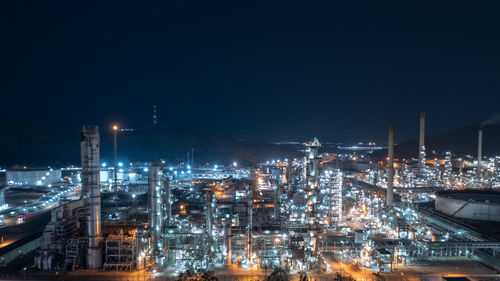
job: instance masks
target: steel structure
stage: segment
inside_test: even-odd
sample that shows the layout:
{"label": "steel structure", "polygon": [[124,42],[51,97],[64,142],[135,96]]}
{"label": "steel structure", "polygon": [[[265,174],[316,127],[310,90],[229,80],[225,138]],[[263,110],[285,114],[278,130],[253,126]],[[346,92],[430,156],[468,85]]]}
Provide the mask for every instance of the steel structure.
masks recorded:
{"label": "steel structure", "polygon": [[98,128],[97,126],[84,126],[81,135],[81,159],[82,171],[81,175],[82,183],[82,189],[83,195],[88,197],[87,198],[89,213],[87,225],[88,229],[87,267],[91,269],[97,269],[102,267],[101,231],[101,211],[99,174],[100,154],[100,142]]}
{"label": "steel structure", "polygon": [[149,169],[149,207],[150,211],[149,216],[149,226],[151,237],[151,258],[154,265],[161,265],[163,262],[162,255],[163,257],[163,242],[161,238],[161,235],[163,231],[163,218],[161,193],[163,188],[163,174],[161,162],[151,162]]}

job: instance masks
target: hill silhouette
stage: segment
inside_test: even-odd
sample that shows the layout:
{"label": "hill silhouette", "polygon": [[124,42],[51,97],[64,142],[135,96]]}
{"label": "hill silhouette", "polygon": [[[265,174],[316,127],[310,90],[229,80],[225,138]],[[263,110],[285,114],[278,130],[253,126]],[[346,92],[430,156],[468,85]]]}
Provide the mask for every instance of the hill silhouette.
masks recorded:
{"label": "hill silhouette", "polygon": [[[467,156],[465,155],[477,156],[478,136],[478,131],[481,125],[470,125],[440,134],[425,137],[426,153],[428,157],[441,156],[448,150],[457,156]],[[493,156],[500,155],[500,125],[496,124],[492,125],[485,125],[483,128],[483,156]],[[400,143],[395,146],[394,152],[395,158],[418,158],[418,138],[414,138]],[[372,158],[385,158],[387,155],[387,149],[376,151],[372,154]]]}
{"label": "hill silhouette", "polygon": [[[118,133],[118,158],[122,161],[149,161],[157,159],[163,159],[170,163],[187,162],[187,153],[194,149],[194,162],[199,165],[209,163],[228,164],[236,161],[242,165],[252,165],[266,160],[298,156],[299,153],[295,150],[266,142],[234,140],[214,133],[196,130],[157,126],[151,126]],[[79,165],[80,161],[80,131],[66,129],[30,121],[29,123],[24,121],[0,126],[0,165],[7,167],[15,165],[46,166],[44,165],[61,166],[70,164]],[[106,161],[113,161],[113,136],[111,132],[104,132],[100,128],[101,146],[101,160]]]}

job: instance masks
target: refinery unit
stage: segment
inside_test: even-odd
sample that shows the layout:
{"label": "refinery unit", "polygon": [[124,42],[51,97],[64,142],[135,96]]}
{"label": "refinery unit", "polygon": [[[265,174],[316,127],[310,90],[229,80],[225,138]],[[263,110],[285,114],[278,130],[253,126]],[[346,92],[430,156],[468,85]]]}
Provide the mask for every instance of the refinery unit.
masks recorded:
{"label": "refinery unit", "polygon": [[[316,138],[308,146],[309,153],[305,158],[264,163],[253,169],[238,168],[236,162],[230,168],[220,168],[216,165],[211,169],[204,168],[192,169],[188,163],[182,172],[167,166],[160,160],[151,162],[138,173],[136,168],[119,165],[120,169],[110,170],[99,159],[99,135],[97,127],[84,127],[81,135],[81,194],[78,200],[68,200],[52,210],[51,220],[43,233],[35,263],[39,269],[48,270],[102,269],[107,270],[125,270],[140,269],[185,271],[206,269],[233,265],[243,268],[288,267],[294,270],[326,270],[326,264],[317,243],[330,232],[338,231],[342,217],[342,173],[339,169],[321,168],[319,151],[320,143]],[[109,175],[109,171],[123,175]],[[108,183],[101,185],[101,179]]]}
{"label": "refinery unit", "polygon": [[[227,268],[246,270],[263,270],[286,267],[293,273],[305,271],[316,274],[327,274],[340,270],[334,265],[345,263],[363,271],[388,273],[420,262],[451,258],[467,261],[478,261],[500,271],[499,240],[490,223],[499,221],[500,195],[495,189],[500,186],[500,157],[486,158],[482,157],[482,130],[478,136],[478,158],[454,158],[450,151],[441,159],[427,159],[425,149],[425,113],[420,114],[419,159],[394,159],[394,126],[390,124],[388,132],[387,158],[381,161],[367,160],[372,150],[360,158],[358,146],[350,154],[321,153],[321,144],[317,138],[305,144],[305,157],[268,161],[253,167],[239,167],[237,162],[227,166],[195,167],[191,157],[183,164],[172,164],[160,159],[145,163],[123,163],[116,160],[113,166],[100,161],[100,144],[98,127],[84,126],[81,135],[81,168],[61,169],[62,175],[69,183],[57,198],[43,203],[51,207],[51,217],[39,241],[35,263],[39,270],[58,270],[97,269],[107,271],[126,271],[143,270],[174,275],[187,271],[216,270]],[[339,162],[342,158],[358,164],[356,169],[339,168]]]}

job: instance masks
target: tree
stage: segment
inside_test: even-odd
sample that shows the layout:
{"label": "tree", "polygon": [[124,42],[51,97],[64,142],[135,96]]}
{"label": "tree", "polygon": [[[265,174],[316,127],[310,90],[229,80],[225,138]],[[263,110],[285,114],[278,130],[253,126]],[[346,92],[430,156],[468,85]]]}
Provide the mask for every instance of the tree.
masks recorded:
{"label": "tree", "polygon": [[303,271],[301,272],[300,273],[299,281],[309,281],[308,277],[306,273],[306,272]]}
{"label": "tree", "polygon": [[281,268],[276,268],[266,279],[266,281],[290,281],[290,277],[287,271]]}
{"label": "tree", "polygon": [[333,280],[336,281],[355,281],[355,279],[354,278],[350,276],[342,275],[341,274],[337,272]]}
{"label": "tree", "polygon": [[218,278],[215,276],[213,271],[202,271],[195,273],[194,271],[188,270],[188,271],[180,273],[177,279],[177,281],[218,281]]}
{"label": "tree", "polygon": [[373,277],[374,275],[376,279],[378,281],[384,281],[386,280],[384,276],[379,272],[375,272],[377,273],[372,273]]}

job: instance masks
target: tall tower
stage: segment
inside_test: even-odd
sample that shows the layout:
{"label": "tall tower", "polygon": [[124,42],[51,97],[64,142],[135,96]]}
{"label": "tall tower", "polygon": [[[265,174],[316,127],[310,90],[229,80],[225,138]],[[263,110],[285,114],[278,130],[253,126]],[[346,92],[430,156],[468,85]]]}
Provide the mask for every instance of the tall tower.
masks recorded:
{"label": "tall tower", "polygon": [[418,173],[421,177],[425,174],[424,169],[425,171],[425,161],[426,157],[425,146],[425,112],[421,112],[420,115],[420,123],[419,144],[419,156],[418,169]]}
{"label": "tall tower", "polygon": [[84,126],[81,133],[81,160],[82,170],[81,174],[82,186],[82,195],[87,201],[89,211],[89,215],[87,220],[88,232],[88,242],[87,263],[88,269],[97,269],[102,267],[101,238],[101,216],[100,193],[100,174],[99,166],[100,156],[100,142],[98,128],[97,126]]}
{"label": "tall tower", "polygon": [[150,208],[149,221],[149,225],[151,233],[151,247],[152,259],[155,265],[162,264],[161,256],[163,249],[163,245],[161,241],[161,233],[163,229],[162,218],[162,201],[161,194],[163,187],[163,174],[161,162],[151,162],[149,169],[149,202]]}
{"label": "tall tower", "polygon": [[482,140],[483,138],[482,129],[481,127],[478,133],[478,160],[477,173],[477,177],[480,178],[482,174]]}
{"label": "tall tower", "polygon": [[308,178],[308,184],[317,185],[318,178],[319,174],[319,163],[320,159],[318,156],[318,150],[321,145],[316,137],[315,137],[311,143],[307,145],[308,147],[308,154],[307,165],[308,170],[307,174]]}
{"label": "tall tower", "polygon": [[319,165],[320,159],[318,155],[318,150],[321,145],[316,137],[312,142],[307,145],[308,149],[308,155],[306,165],[306,196],[305,195],[306,200],[308,215],[308,224],[315,224],[317,219],[317,208],[319,203],[317,200],[317,195],[319,187]]}
{"label": "tall tower", "polygon": [[153,124],[156,125],[158,124],[158,109],[156,104],[154,105],[153,106]]}
{"label": "tall tower", "polygon": [[394,130],[392,122],[389,126],[388,145],[388,169],[387,190],[387,198],[386,204],[388,208],[392,208],[393,204],[393,187],[394,171],[394,167],[393,163],[394,159]]}

